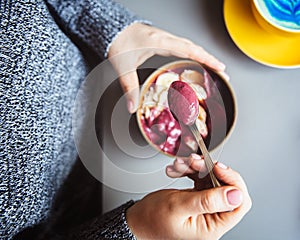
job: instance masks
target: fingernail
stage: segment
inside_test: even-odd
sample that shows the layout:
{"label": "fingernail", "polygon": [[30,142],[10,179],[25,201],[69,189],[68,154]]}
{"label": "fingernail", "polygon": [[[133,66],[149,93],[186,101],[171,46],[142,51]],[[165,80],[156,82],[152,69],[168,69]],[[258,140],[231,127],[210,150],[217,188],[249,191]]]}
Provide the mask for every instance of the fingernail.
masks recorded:
{"label": "fingernail", "polygon": [[134,111],[134,104],[132,100],[129,100],[127,104],[128,111],[131,113]]}
{"label": "fingernail", "polygon": [[223,169],[227,169],[228,167],[224,164],[220,162],[217,162],[217,166]]}
{"label": "fingernail", "polygon": [[224,71],[223,75],[225,79],[225,80],[229,81],[230,80],[230,76],[226,73]]}
{"label": "fingernail", "polygon": [[225,70],[226,66],[224,63],[220,62],[218,65],[218,68],[221,70]]}
{"label": "fingernail", "polygon": [[231,190],[227,192],[227,200],[230,205],[237,206],[241,204],[243,199],[243,197],[241,191],[240,191],[236,189],[232,190]]}
{"label": "fingernail", "polygon": [[172,166],[167,166],[166,169],[167,172],[173,172],[174,170]]}
{"label": "fingernail", "polygon": [[184,163],[184,160],[180,158],[177,158],[176,161],[181,164]]}
{"label": "fingernail", "polygon": [[201,160],[202,159],[200,155],[193,153],[192,152],[191,157],[196,160]]}
{"label": "fingernail", "polygon": [[218,73],[225,81],[229,81],[230,80],[230,76],[225,72],[223,71],[219,71]]}

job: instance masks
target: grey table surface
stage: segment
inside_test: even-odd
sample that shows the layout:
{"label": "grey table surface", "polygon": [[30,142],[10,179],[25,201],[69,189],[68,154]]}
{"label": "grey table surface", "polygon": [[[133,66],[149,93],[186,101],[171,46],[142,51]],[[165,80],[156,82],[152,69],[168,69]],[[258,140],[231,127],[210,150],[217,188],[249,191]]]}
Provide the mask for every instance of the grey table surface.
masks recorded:
{"label": "grey table surface", "polygon": [[[234,132],[224,146],[220,155],[220,160],[226,164],[239,171],[247,183],[253,202],[253,207],[244,219],[233,229],[221,238],[225,240],[239,239],[280,240],[300,240],[300,148],[300,112],[299,101],[300,79],[300,69],[279,69],[266,66],[256,62],[245,55],[232,41],[225,27],[223,16],[223,0],[197,0],[163,0],[142,1],[130,0],[117,0],[144,18],[152,21],[154,25],[177,35],[189,38],[223,61],[227,66],[227,71],[231,78],[231,82],[236,94],[238,106],[238,117]],[[104,210],[109,210],[130,198],[137,199],[154,189],[146,186],[143,192],[143,184],[137,180],[134,184],[139,187],[137,191],[126,190],[122,191],[113,187],[104,187]],[[104,138],[103,146],[117,158],[122,158],[123,164],[131,164],[130,154],[123,156],[112,146],[110,141]],[[143,166],[149,168],[157,163],[164,157],[156,154],[152,161],[144,162]],[[190,187],[190,181],[183,179],[167,186]],[[172,163],[172,159],[165,159],[163,164]],[[164,184],[165,179],[162,178],[162,188]],[[153,188],[160,188],[156,184]]]}

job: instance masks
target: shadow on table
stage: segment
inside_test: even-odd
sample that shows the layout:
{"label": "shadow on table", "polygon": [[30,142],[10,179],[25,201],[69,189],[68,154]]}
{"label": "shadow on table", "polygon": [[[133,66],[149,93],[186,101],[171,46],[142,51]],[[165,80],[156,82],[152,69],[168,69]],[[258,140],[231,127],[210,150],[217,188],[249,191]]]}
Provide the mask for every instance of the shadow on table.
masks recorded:
{"label": "shadow on table", "polygon": [[228,32],[224,21],[223,10],[223,0],[213,0],[215,1],[207,0],[203,0],[202,2],[198,1],[194,2],[199,6],[195,6],[195,10],[196,8],[204,18],[207,21],[205,22],[210,30],[210,31],[207,33],[212,35],[214,40],[225,51],[226,51],[231,54],[236,54],[240,51],[238,49],[231,39],[231,38]]}

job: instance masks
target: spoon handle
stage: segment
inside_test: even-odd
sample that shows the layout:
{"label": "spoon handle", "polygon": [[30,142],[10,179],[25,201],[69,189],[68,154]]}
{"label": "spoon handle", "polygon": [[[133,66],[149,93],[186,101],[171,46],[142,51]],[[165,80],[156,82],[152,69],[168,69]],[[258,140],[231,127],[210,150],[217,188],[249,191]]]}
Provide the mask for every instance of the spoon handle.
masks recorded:
{"label": "spoon handle", "polygon": [[219,181],[217,179],[213,171],[214,164],[211,157],[209,153],[202,137],[195,123],[189,127],[197,141],[198,145],[199,146],[201,151],[204,158],[205,164],[211,179],[214,188],[215,187],[220,187],[221,185]]}

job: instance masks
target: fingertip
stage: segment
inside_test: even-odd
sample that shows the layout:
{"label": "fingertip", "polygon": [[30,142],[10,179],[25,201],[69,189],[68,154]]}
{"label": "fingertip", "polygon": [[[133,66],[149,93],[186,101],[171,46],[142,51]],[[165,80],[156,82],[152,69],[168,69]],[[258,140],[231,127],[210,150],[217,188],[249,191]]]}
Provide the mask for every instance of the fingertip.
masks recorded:
{"label": "fingertip", "polygon": [[225,163],[217,162],[216,165],[218,167],[221,169],[225,170],[229,168],[229,167],[224,164]]}
{"label": "fingertip", "polygon": [[212,55],[210,54],[208,54],[208,57],[206,61],[205,60],[205,64],[206,64],[210,67],[214,69],[215,71],[220,72],[224,72],[226,68],[226,65],[218,59]]}
{"label": "fingertip", "polygon": [[165,169],[166,174],[170,177],[172,177],[173,174],[171,174],[175,172],[175,170],[172,165],[168,165]]}
{"label": "fingertip", "polygon": [[190,169],[194,172],[199,172],[199,177],[201,178],[202,173],[207,173],[206,166],[204,161],[203,156],[198,155],[198,154],[193,153],[189,156],[188,161],[188,165]]}
{"label": "fingertip", "polygon": [[226,81],[230,81],[230,76],[223,70],[221,71],[219,71],[218,74]]}
{"label": "fingertip", "polygon": [[173,171],[175,170],[173,169],[172,165],[168,165],[167,167],[166,165],[166,173]]}
{"label": "fingertip", "polygon": [[127,106],[128,112],[132,114],[136,112],[138,107],[138,105],[139,91],[136,89],[132,90],[129,92],[124,93],[126,94]]}
{"label": "fingertip", "polygon": [[178,178],[184,175],[182,173],[177,171],[174,167],[173,165],[168,165],[170,166],[167,166],[165,170],[166,170],[166,175],[171,178]]}
{"label": "fingertip", "polygon": [[[235,192],[231,192],[229,191],[235,189],[231,187],[219,187],[217,188],[211,188],[204,190],[200,191],[195,198],[198,198],[198,201],[192,201],[194,202],[200,207],[199,211],[202,213],[218,213],[231,211],[236,208],[235,202],[233,201],[239,201],[234,197]],[[230,204],[229,201],[232,201],[233,204]],[[229,196],[229,198],[227,198],[227,197],[227,192]]]}
{"label": "fingertip", "polygon": [[217,162],[215,165],[213,170],[219,180],[224,181],[224,177],[225,179],[228,174],[229,174],[227,170],[229,169],[229,167],[223,163],[221,162]]}
{"label": "fingertip", "polygon": [[127,106],[128,112],[132,114],[133,113],[137,110],[135,109],[133,101],[130,99],[131,100],[127,100]]}
{"label": "fingertip", "polygon": [[218,162],[217,162],[214,168],[214,172],[217,178],[227,186],[232,186],[242,190],[243,192],[247,192],[247,187],[243,179],[240,174],[231,168],[222,163]]}
{"label": "fingertip", "polygon": [[125,95],[128,112],[132,114],[133,113],[137,111],[139,101],[140,91],[138,80],[138,77],[136,71],[132,71],[134,72],[130,72],[121,77],[120,78],[120,83],[122,87],[123,91]]}
{"label": "fingertip", "polygon": [[176,162],[180,164],[184,164],[185,162],[183,158],[177,157],[174,162],[175,165],[176,163]]}
{"label": "fingertip", "polygon": [[226,198],[229,205],[235,208],[241,205],[243,201],[243,194],[240,190],[236,189],[231,189],[226,191]]}
{"label": "fingertip", "polygon": [[203,158],[201,156],[195,153],[193,153],[189,156],[193,159],[196,160],[200,160]]}
{"label": "fingertip", "polygon": [[227,66],[223,63],[219,61],[217,63],[217,69],[222,72],[223,71],[225,71],[226,67]]}

